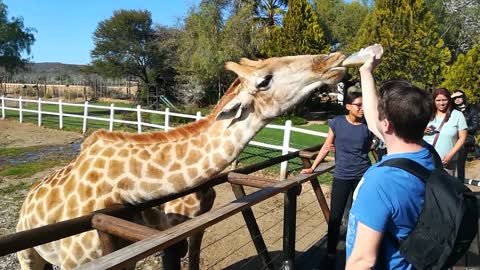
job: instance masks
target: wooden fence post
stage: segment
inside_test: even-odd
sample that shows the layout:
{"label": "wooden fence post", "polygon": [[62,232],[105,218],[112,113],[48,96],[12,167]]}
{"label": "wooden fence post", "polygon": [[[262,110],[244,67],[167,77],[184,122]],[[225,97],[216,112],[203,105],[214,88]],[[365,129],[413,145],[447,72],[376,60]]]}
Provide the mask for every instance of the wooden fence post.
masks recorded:
{"label": "wooden fence post", "polygon": [[109,129],[110,132],[113,131],[114,115],[114,103],[111,103],[110,108],[110,114]]}
{"label": "wooden fence post", "polygon": [[88,101],[85,101],[84,106],[84,111],[83,124],[82,133],[85,133],[87,128],[87,124],[88,110]]}
{"label": "wooden fence post", "polygon": [[141,115],[141,105],[137,105],[137,132],[140,133],[142,132],[142,127],[141,122],[142,124],[141,120],[142,122]]}
{"label": "wooden fence post", "polygon": [[4,100],[5,96],[3,94],[1,98],[2,114],[2,119],[5,119],[6,115],[5,114],[5,98]]}
{"label": "wooden fence post", "polygon": [[169,113],[170,109],[167,107],[165,110],[165,117],[164,121],[165,131],[168,131],[169,129]]}
{"label": "wooden fence post", "polygon": [[196,114],[196,121],[200,120],[202,117],[201,113],[199,110]]}
{"label": "wooden fence post", "polygon": [[58,107],[59,111],[58,111],[59,113],[59,129],[63,129],[63,110],[62,101],[63,100],[59,99],[59,109]]}
{"label": "wooden fence post", "polygon": [[23,111],[22,113],[23,107],[22,100],[22,96],[19,96],[19,122],[22,123],[23,121]]}
{"label": "wooden fence post", "polygon": [[[290,141],[291,128],[292,124],[291,120],[287,120],[285,123],[284,134],[282,150],[282,155],[284,155],[289,153]],[[280,180],[284,180],[286,179],[288,163],[289,162],[285,161],[281,163],[280,176]]]}
{"label": "wooden fence post", "polygon": [[38,126],[41,126],[42,124],[42,111],[41,109],[42,105],[41,101],[42,102],[41,98],[38,98],[38,107],[37,105],[38,113]]}

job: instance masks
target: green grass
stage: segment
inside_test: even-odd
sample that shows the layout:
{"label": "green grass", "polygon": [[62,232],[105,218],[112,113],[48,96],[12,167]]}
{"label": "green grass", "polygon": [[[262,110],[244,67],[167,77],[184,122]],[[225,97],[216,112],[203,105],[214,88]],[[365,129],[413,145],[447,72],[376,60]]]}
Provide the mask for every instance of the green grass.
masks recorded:
{"label": "green grass", "polygon": [[52,160],[46,161],[38,160],[31,162],[14,164],[16,165],[0,168],[0,176],[14,176],[22,178],[31,176],[46,169],[56,166],[61,166],[67,163],[60,161],[56,160]]}
{"label": "green grass", "polygon": [[37,147],[26,147],[22,148],[0,148],[0,156],[3,158],[7,158],[16,156],[21,155],[25,153],[34,151]]}
{"label": "green grass", "polygon": [[13,184],[12,184],[8,186],[0,188],[0,195],[7,195],[18,191],[27,190],[30,185],[29,183],[25,182],[19,182],[21,183]]}

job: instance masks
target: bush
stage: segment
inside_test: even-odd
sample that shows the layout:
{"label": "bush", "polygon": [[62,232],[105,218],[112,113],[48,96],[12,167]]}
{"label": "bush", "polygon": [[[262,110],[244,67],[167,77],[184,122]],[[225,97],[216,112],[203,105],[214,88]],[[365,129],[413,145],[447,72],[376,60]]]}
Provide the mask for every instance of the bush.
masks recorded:
{"label": "bush", "polygon": [[[178,111],[174,110],[171,110],[171,112],[181,113],[182,114],[195,115],[199,110],[201,113],[202,117],[204,117],[209,114],[211,113],[212,108],[208,107],[201,107],[192,106],[188,107],[178,108],[179,110]],[[180,117],[170,117],[170,122],[176,124],[185,124],[193,121],[193,119],[186,118]]]}

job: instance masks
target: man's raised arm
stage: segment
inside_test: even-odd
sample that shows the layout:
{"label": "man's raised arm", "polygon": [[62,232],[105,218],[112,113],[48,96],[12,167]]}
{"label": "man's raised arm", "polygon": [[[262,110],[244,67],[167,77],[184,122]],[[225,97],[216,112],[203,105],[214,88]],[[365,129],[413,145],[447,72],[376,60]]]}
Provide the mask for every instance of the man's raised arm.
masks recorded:
{"label": "man's raised arm", "polygon": [[373,71],[376,66],[380,63],[383,53],[383,49],[380,44],[375,44],[361,51],[362,54],[368,53],[370,57],[360,68],[361,84],[363,100],[363,107],[368,127],[378,138],[384,141],[383,136],[380,131],[380,123],[378,115],[378,111],[377,107],[378,103],[378,96],[373,75]]}

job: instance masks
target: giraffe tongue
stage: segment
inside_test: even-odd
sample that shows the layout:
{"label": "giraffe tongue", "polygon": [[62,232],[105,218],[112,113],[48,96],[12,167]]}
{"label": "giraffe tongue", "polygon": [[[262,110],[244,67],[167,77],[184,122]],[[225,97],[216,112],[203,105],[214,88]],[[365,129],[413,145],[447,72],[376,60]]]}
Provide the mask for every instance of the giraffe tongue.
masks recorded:
{"label": "giraffe tongue", "polygon": [[375,44],[364,48],[363,48],[359,51],[355,53],[354,53],[348,57],[342,62],[341,66],[345,67],[360,66],[364,64],[367,61],[374,55],[379,54],[377,53],[384,50],[380,44]]}

